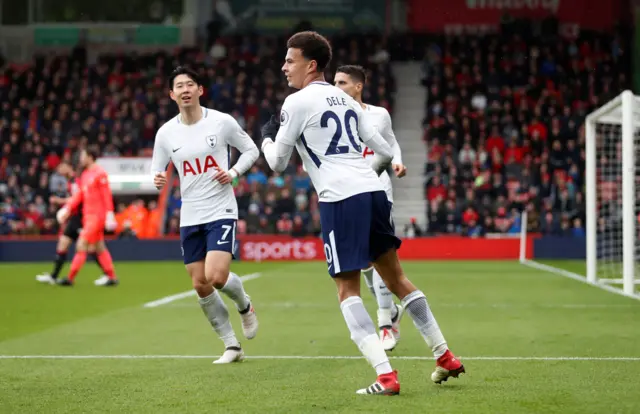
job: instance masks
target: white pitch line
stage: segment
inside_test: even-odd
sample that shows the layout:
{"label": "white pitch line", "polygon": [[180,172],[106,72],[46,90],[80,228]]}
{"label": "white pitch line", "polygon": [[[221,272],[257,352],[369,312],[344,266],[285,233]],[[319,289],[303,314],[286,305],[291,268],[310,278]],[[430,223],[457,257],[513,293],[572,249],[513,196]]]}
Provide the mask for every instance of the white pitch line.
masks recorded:
{"label": "white pitch line", "polygon": [[561,269],[531,260],[525,259],[520,261],[521,264],[535,269],[544,271],[565,277],[574,280],[599,288],[608,292],[627,297],[636,300],[640,300],[640,294],[626,294],[623,290],[600,283],[595,283],[589,282],[586,278],[576,273]]}
{"label": "white pitch line", "polygon": [[[430,305],[435,308],[485,308],[508,309],[574,309],[578,310],[589,309],[640,309],[639,305],[633,304],[593,304],[543,303],[522,304],[512,303],[440,303],[434,302]],[[260,308],[289,309],[303,308],[308,309],[335,309],[337,305],[326,303],[315,303],[303,302],[299,303],[291,302],[260,302]],[[200,307],[197,303],[188,302],[190,303],[175,303],[167,305],[167,307],[176,308],[189,308]]]}
{"label": "white pitch line", "polygon": [[[203,359],[214,359],[221,356],[209,355],[0,355],[0,360],[7,359],[76,359],[80,360],[89,359]],[[459,360],[482,361],[611,361],[640,362],[640,357],[590,357],[568,356],[551,357],[493,356],[475,356],[467,357],[461,356]],[[359,360],[365,358],[358,356],[307,356],[285,355],[268,355],[266,356],[247,356],[248,359],[265,360]],[[398,360],[434,360],[434,357],[418,356],[392,356],[391,359]]]}
{"label": "white pitch line", "polygon": [[[164,305],[181,299],[197,295],[195,290],[191,290],[168,296],[146,303],[142,306],[145,308],[152,308]],[[247,281],[259,278],[261,275],[261,273],[254,273],[246,275],[239,277],[243,281]]]}

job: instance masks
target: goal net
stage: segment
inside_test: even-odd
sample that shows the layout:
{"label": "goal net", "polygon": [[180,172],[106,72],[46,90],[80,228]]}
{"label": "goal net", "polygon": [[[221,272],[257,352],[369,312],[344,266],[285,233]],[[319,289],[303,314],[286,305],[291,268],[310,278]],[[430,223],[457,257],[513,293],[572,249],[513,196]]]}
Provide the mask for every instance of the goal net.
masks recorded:
{"label": "goal net", "polygon": [[635,295],[640,275],[638,261],[640,257],[640,238],[639,233],[640,207],[638,193],[640,189],[640,169],[638,165],[640,158],[640,99],[629,91],[625,91],[619,96],[595,111],[588,116],[586,122],[586,154],[587,260],[587,281],[594,283],[604,283],[623,288],[624,294]]}
{"label": "goal net", "polygon": [[[640,97],[634,96],[631,91],[626,91],[587,116],[585,124],[586,152],[585,182],[586,204],[586,276],[526,259],[527,228],[522,226],[520,262],[529,266],[559,274],[600,287],[606,290],[640,299]],[[527,222],[525,210],[522,221]]]}

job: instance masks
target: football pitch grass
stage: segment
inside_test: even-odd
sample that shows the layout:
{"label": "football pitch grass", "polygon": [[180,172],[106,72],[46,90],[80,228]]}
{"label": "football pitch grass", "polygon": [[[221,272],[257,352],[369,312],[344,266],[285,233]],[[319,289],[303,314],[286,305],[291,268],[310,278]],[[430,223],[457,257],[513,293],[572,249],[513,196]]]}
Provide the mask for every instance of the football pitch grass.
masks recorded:
{"label": "football pitch grass", "polygon": [[[93,264],[86,265],[73,289],[37,284],[33,276],[48,269],[48,264],[0,264],[0,413],[90,413],[111,412],[136,413],[326,413],[392,412],[415,413],[639,413],[640,405],[640,302],[511,262],[404,262],[405,271],[426,294],[450,347],[464,363],[468,373],[437,386],[429,380],[434,364],[426,345],[407,316],[402,322],[402,340],[390,356],[401,383],[400,397],[355,396],[356,389],[370,385],[376,377],[351,340],[338,306],[335,286],[326,273],[324,263],[234,263],[233,270],[240,275],[261,274],[244,284],[253,299],[261,326],[256,339],[243,341],[238,314],[231,311],[231,320],[248,357],[243,363],[219,366],[210,363],[224,348],[206,321],[194,297],[181,297],[147,308],[144,304],[189,290],[191,284],[180,262],[150,263],[115,263],[122,285],[112,289],[92,286],[99,272]],[[375,303],[363,283],[363,299],[375,318]],[[580,272],[580,263],[558,262],[550,264]]]}

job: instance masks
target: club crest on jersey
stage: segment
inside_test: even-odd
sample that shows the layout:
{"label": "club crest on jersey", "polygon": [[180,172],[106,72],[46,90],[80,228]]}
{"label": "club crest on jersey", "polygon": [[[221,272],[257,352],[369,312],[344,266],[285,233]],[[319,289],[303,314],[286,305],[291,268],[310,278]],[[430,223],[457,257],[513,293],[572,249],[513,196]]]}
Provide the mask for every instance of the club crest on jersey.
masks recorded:
{"label": "club crest on jersey", "polygon": [[213,148],[216,146],[217,142],[217,136],[215,135],[210,135],[205,138],[208,145],[212,148]]}
{"label": "club crest on jersey", "polygon": [[288,113],[284,110],[281,110],[280,117],[280,125],[284,125],[288,122],[289,118],[289,117]]}

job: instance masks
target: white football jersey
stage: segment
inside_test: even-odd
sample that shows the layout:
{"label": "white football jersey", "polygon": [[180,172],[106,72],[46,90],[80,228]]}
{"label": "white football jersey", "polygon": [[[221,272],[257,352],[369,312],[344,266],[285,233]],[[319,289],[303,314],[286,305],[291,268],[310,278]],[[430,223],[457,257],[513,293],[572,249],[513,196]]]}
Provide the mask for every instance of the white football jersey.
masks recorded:
{"label": "white football jersey", "polygon": [[364,118],[364,111],[360,105],[342,90],[328,83],[317,81],[287,97],[282,107],[280,127],[275,140],[291,146],[295,145],[305,168],[309,175],[321,202],[336,202],[357,194],[384,190],[382,183],[370,164],[362,155],[364,144],[359,137],[375,135],[375,129]]}
{"label": "white football jersey", "polygon": [[[382,136],[392,149],[397,145],[398,145],[392,127],[391,118],[386,108],[367,104],[364,110],[364,116],[368,117],[371,121],[371,123],[376,129],[378,133]],[[390,202],[393,202],[393,193],[391,179],[387,171],[386,170],[381,173],[379,178],[383,184],[385,191]],[[365,147],[363,153],[363,157],[373,164],[374,152],[372,149]],[[398,160],[394,157],[393,163],[401,164],[401,160]],[[399,155],[399,150],[397,152]]]}
{"label": "white football jersey", "polygon": [[[233,117],[227,114],[203,107],[203,118],[193,125],[182,124],[180,114],[164,124],[157,132],[154,146],[152,162],[152,174],[164,171],[171,160],[179,174],[182,203],[180,218],[180,227],[206,223],[222,219],[238,219],[238,208],[233,189],[229,184],[223,185],[213,179],[218,169],[230,170],[231,146],[243,153],[254,149],[255,159],[259,154],[254,142],[240,126]],[[245,171],[237,171],[241,174]]]}

